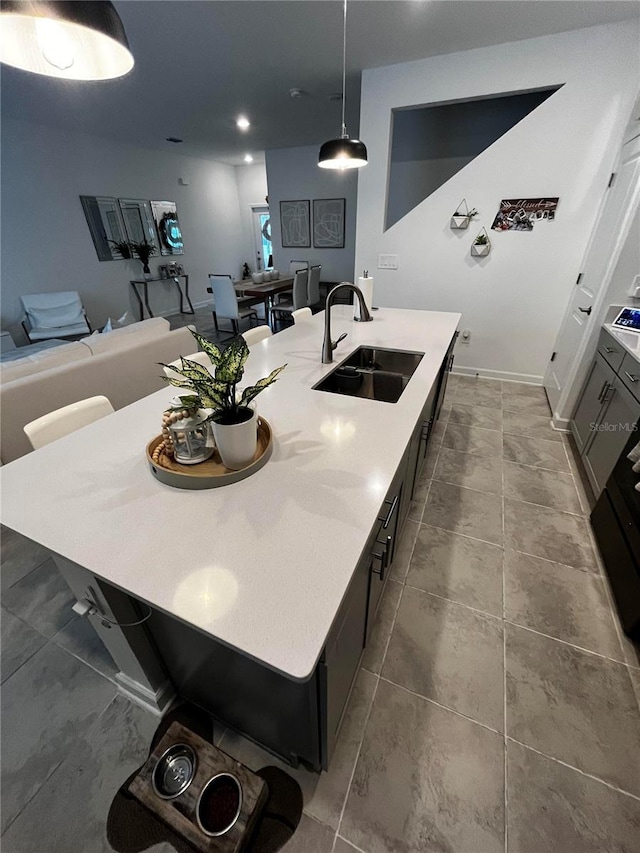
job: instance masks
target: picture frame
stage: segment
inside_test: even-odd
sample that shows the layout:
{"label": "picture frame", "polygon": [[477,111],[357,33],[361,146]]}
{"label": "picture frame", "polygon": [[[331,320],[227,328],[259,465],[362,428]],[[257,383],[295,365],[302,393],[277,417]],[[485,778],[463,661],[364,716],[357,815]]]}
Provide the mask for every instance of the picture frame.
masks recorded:
{"label": "picture frame", "polygon": [[286,200],[280,201],[281,243],[283,248],[311,248],[310,227],[310,200],[306,200]]}
{"label": "picture frame", "polygon": [[346,198],[332,198],[330,199],[313,199],[313,248],[345,248],[345,220]]}
{"label": "picture frame", "polygon": [[178,217],[176,203],[172,201],[152,201],[150,203],[153,218],[158,237],[160,252],[161,256],[171,256],[184,254],[183,238]]}

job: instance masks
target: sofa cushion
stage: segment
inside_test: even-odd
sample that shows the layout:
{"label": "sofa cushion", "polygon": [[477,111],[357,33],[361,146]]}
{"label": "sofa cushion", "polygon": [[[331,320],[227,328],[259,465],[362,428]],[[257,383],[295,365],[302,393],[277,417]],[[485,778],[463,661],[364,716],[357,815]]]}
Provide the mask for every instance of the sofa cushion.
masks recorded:
{"label": "sofa cushion", "polygon": [[89,348],[80,342],[72,342],[28,355],[24,358],[0,363],[0,383],[4,384],[10,381],[91,357],[91,352]]}
{"label": "sofa cushion", "polygon": [[87,346],[94,355],[111,351],[123,345],[128,347],[132,341],[138,342],[160,337],[170,331],[169,321],[161,317],[156,317],[118,328],[108,332],[93,335],[83,338],[81,342]]}
{"label": "sofa cushion", "polygon": [[27,308],[27,314],[31,324],[34,329],[54,329],[71,326],[85,322],[81,303],[77,297],[62,304],[48,307],[31,305]]}

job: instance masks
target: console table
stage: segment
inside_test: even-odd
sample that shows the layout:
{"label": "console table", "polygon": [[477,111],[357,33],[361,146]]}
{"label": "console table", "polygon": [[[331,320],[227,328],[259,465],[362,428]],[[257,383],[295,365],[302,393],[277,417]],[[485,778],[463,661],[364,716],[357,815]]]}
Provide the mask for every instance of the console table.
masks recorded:
{"label": "console table", "polygon": [[[144,320],[144,307],[146,307],[149,317],[153,317],[154,315],[150,307],[148,297],[148,285],[152,283],[173,281],[178,290],[180,301],[180,306],[179,311],[183,314],[195,314],[194,309],[189,296],[189,277],[186,273],[181,275],[174,275],[167,279],[159,278],[135,280],[131,280],[130,284],[137,300],[139,308],[140,320]],[[144,305],[139,293],[138,285],[143,285],[143,291]],[[191,310],[184,310],[184,301],[185,297],[190,309]],[[185,282],[184,293],[180,284],[181,277]]]}

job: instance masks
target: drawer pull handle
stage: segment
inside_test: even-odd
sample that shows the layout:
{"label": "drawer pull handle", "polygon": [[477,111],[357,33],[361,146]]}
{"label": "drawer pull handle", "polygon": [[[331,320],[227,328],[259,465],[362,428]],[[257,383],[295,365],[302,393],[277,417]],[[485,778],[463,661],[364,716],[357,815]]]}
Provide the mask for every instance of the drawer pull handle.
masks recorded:
{"label": "drawer pull handle", "polygon": [[583,308],[579,306],[578,305],[578,310],[583,313],[590,315],[592,311],[592,305],[587,308]]}
{"label": "drawer pull handle", "polygon": [[638,381],[638,377],[629,373],[630,372],[625,371],[625,374],[632,383],[634,383]]}
{"label": "drawer pull handle", "polygon": [[379,517],[378,520],[383,522],[382,528],[385,529],[388,527],[396,507],[398,502],[398,496],[396,495],[392,502],[386,501],[384,503],[392,503],[386,517]]}
{"label": "drawer pull handle", "polygon": [[385,553],[383,550],[383,553],[379,554],[375,552],[373,554],[374,559],[378,559],[380,562],[380,568],[376,569],[372,567],[372,573],[379,575],[381,581],[385,580],[384,579],[385,567]]}
{"label": "drawer pull handle", "polygon": [[617,353],[618,352],[616,349],[605,346],[604,349],[607,354]]}
{"label": "drawer pull handle", "polygon": [[598,402],[602,402],[608,386],[610,384],[609,383],[606,379],[598,396]]}

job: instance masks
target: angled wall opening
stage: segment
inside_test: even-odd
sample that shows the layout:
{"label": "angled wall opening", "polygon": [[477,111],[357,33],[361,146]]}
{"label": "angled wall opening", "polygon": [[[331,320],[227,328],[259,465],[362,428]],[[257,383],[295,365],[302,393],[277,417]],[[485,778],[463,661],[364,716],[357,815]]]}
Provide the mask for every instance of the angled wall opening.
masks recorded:
{"label": "angled wall opening", "polygon": [[561,84],[550,88],[426,106],[396,109],[392,110],[392,136],[386,207],[385,226],[387,230],[545,101],[560,88]]}

